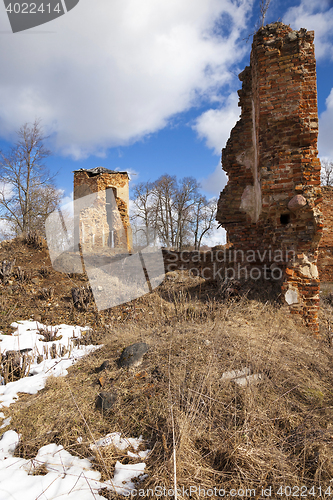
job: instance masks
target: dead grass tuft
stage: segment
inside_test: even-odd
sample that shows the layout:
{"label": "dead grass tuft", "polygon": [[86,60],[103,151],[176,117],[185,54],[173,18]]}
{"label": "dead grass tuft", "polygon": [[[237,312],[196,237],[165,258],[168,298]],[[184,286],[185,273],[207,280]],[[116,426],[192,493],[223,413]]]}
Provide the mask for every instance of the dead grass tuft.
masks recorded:
{"label": "dead grass tuft", "polygon": [[[94,467],[101,471],[103,480],[112,477],[116,460],[126,463],[139,461],[110,446],[93,453],[89,445],[110,432],[121,432],[124,437],[143,437],[151,452],[146,461],[148,477],[138,487],[152,490],[156,486],[174,488],[174,448],[176,453],[176,479],[178,488],[193,486],[204,488],[254,488],[259,496],[259,489],[284,485],[328,486],[333,476],[333,360],[330,329],[333,319],[333,306],[324,303],[320,315],[322,338],[315,338],[299,319],[289,316],[287,308],[273,303],[267,290],[260,299],[259,289],[239,297],[222,300],[216,284],[175,274],[152,293],[137,300],[100,313],[90,304],[80,310],[70,306],[74,277],[68,277],[68,301],[64,303],[72,315],[73,323],[92,326],[91,336],[82,342],[103,342],[104,346],[71,368],[66,378],[49,378],[46,387],[35,396],[23,395],[7,412],[12,415],[11,428],[23,435],[16,454],[26,458],[34,457],[41,446],[54,442],[62,445],[73,454],[83,458],[94,456]],[[117,361],[123,348],[138,341],[146,342],[150,348],[139,367],[127,370],[117,368]],[[112,409],[104,413],[95,408],[95,401],[101,389],[101,373],[97,370],[106,359],[109,363],[103,374],[103,391],[116,392],[117,400]],[[224,372],[246,369],[261,376],[259,383],[243,387],[221,376]],[[3,304],[1,320],[8,323],[13,303],[3,294],[0,298]],[[103,495],[110,499],[117,496],[104,490]],[[59,300],[56,285],[53,300]],[[199,494],[192,494],[193,499],[199,498]]]}
{"label": "dead grass tuft", "polygon": [[[193,485],[209,488],[257,488],[286,484],[327,485],[333,475],[332,381],[332,352],[324,342],[314,338],[304,327],[295,323],[284,308],[244,298],[236,302],[221,303],[214,301],[200,303],[199,299],[192,300],[185,291],[174,295],[169,302],[162,300],[157,292],[149,296],[151,303],[147,304],[147,297],[137,301],[135,310],[145,313],[104,328],[104,346],[72,368],[66,378],[50,378],[45,389],[33,397],[24,396],[11,409],[13,428],[23,435],[17,453],[27,458],[33,457],[41,446],[51,442],[63,445],[68,451],[81,457],[92,457],[91,443],[110,432],[121,432],[124,437],[143,436],[152,452],[147,460],[148,477],[140,488],[173,487],[173,446],[171,406],[173,410],[177,464],[176,474],[178,487]],[[116,362],[124,346],[143,340],[151,346],[141,366],[134,370],[118,369]],[[116,461],[128,463],[137,461],[109,445],[94,454],[94,466],[101,471],[103,479],[109,479]],[[119,399],[110,412],[103,414],[95,408],[95,401],[100,389],[98,368],[108,358],[110,366],[104,371],[106,392],[116,390]],[[260,384],[243,387],[221,378],[223,372],[246,368],[263,376]]]}

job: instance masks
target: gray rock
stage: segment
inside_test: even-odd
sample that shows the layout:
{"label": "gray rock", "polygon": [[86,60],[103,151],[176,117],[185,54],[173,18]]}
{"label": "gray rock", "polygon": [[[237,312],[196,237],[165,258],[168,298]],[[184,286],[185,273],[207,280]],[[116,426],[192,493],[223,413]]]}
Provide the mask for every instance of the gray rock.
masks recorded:
{"label": "gray rock", "polygon": [[146,343],[140,342],[139,343],[135,343],[125,348],[122,352],[120,357],[118,361],[118,366],[125,368],[133,367],[137,366],[141,364],[143,355],[148,351],[149,347]]}
{"label": "gray rock", "polygon": [[228,372],[224,372],[221,377],[221,380],[224,381],[234,380],[235,379],[249,375],[250,375],[251,372],[249,368],[245,367],[245,368],[238,370],[233,370]]}
{"label": "gray rock", "polygon": [[251,374],[251,370],[246,367],[239,370],[233,370],[222,374],[221,381],[230,381],[240,386],[245,387],[252,385],[258,384],[263,378],[263,374],[259,373]]}
{"label": "gray rock", "polygon": [[261,382],[263,378],[263,374],[259,373],[257,374],[248,375],[243,377],[233,379],[232,383],[233,382],[240,386],[245,387],[249,386],[250,385],[255,385]]}
{"label": "gray rock", "polygon": [[290,41],[295,41],[297,38],[297,32],[295,31],[291,31],[293,32],[288,33],[287,37],[288,37]]}
{"label": "gray rock", "polygon": [[96,408],[100,409],[103,411],[107,411],[111,409],[114,405],[117,399],[117,395],[114,391],[113,393],[109,392],[102,391],[102,392],[98,394],[96,401]]}
{"label": "gray rock", "polygon": [[100,372],[98,371],[102,371],[108,368],[109,368],[110,364],[111,363],[107,360],[105,360],[98,369],[97,371]]}
{"label": "gray rock", "polygon": [[304,207],[307,203],[307,201],[305,197],[301,195],[295,195],[288,203],[288,209],[294,212]]}

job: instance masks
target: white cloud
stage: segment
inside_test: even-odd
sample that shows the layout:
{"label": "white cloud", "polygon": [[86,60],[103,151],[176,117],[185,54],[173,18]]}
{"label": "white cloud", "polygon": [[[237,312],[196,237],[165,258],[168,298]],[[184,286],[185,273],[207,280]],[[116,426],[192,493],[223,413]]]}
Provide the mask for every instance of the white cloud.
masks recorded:
{"label": "white cloud", "polygon": [[319,120],[319,125],[318,148],[320,157],[326,156],[332,158],[333,158],[332,128],[333,120],[333,87],[330,93],[326,100],[326,110],[320,115]]}
{"label": "white cloud", "polygon": [[214,172],[207,177],[200,179],[200,183],[204,191],[209,194],[215,196],[219,196],[220,192],[222,191],[228,180],[226,173],[222,169],[221,163],[219,163],[216,168]]}
{"label": "white cloud", "polygon": [[14,195],[14,185],[11,183],[4,181],[1,180],[0,183],[0,189],[1,197],[4,197],[6,200]]}
{"label": "white cloud", "polygon": [[[302,0],[299,5],[289,9],[284,17],[283,21],[291,24],[294,29],[304,28],[315,31],[315,51],[317,60],[324,59],[329,59],[333,60],[333,38],[332,34],[333,16],[333,8],[331,0],[323,0],[319,3],[312,0]],[[326,100],[326,110],[322,112],[319,118],[319,128],[318,145],[319,153],[321,157],[327,156],[333,158],[332,132],[333,116],[333,87],[330,93]]]}
{"label": "white cloud", "polygon": [[333,14],[333,9],[331,1],[327,0],[321,0],[319,3],[312,0],[302,0],[298,6],[291,7],[287,12],[283,19],[283,23],[290,24],[295,29],[305,28],[308,30],[315,30],[315,50],[317,59],[326,58],[333,59],[333,43],[332,36]]}
{"label": "white cloud", "polygon": [[[230,67],[241,59],[246,48],[239,36],[246,23],[247,16],[252,6],[252,0],[172,0],[165,1],[147,0],[100,0],[96,2],[81,0],[75,9],[46,25],[26,32],[0,35],[3,47],[0,53],[1,77],[0,88],[0,134],[8,139],[22,124],[39,116],[54,140],[53,148],[77,158],[81,158],[93,153],[102,156],[108,147],[128,144],[165,126],[170,117],[189,108],[200,96],[215,95],[216,89],[231,80]],[[222,20],[228,28],[228,36],[224,37],[217,33],[216,22]],[[0,19],[0,30],[10,30],[3,4]]]}
{"label": "white cloud", "polygon": [[[70,204],[68,203],[73,203],[73,199],[74,193],[72,190],[69,195],[65,196],[62,197],[61,201],[61,205]],[[64,194],[64,191],[63,192]]]}
{"label": "white cloud", "polygon": [[223,107],[218,109],[210,109],[197,118],[195,125],[193,127],[196,131],[200,139],[205,139],[207,147],[214,149],[215,154],[221,155],[221,150],[225,145],[230,135],[230,131],[234,126],[240,115],[240,110],[238,106],[238,96],[236,92],[234,92],[228,96]]}
{"label": "white cloud", "polygon": [[12,239],[15,235],[13,231],[12,230],[11,225],[7,222],[9,221],[1,220],[0,218],[0,241],[6,239]]}
{"label": "white cloud", "polygon": [[224,228],[220,227],[217,230],[217,225],[213,230],[209,236],[204,236],[202,240],[202,245],[206,245],[212,247],[217,245],[221,245],[226,243],[226,232]]}

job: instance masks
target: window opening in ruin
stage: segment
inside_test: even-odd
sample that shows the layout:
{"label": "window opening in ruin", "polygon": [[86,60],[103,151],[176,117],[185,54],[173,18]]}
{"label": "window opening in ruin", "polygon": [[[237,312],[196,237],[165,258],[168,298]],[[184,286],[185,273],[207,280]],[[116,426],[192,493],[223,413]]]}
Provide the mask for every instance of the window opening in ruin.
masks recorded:
{"label": "window opening in ruin", "polygon": [[290,221],[290,214],[281,214],[280,217],[280,221],[282,225],[287,225]]}
{"label": "window opening in ruin", "polygon": [[114,230],[112,229],[113,225],[112,226],[113,218],[113,214],[112,212],[117,209],[116,198],[116,188],[111,187],[113,188],[107,188],[106,191],[106,205],[107,223],[109,228],[108,233],[108,246],[112,248],[114,248]]}

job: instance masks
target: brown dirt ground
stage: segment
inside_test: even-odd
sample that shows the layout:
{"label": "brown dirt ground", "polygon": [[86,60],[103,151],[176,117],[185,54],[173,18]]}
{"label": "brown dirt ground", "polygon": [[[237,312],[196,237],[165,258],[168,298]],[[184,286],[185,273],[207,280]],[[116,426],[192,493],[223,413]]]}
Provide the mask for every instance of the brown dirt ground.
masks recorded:
{"label": "brown dirt ground", "polygon": [[[300,320],[289,316],[287,308],[270,301],[263,292],[263,300],[245,297],[224,301],[217,283],[192,278],[180,273],[173,273],[151,294],[108,311],[97,312],[93,302],[83,311],[73,307],[70,288],[87,284],[85,277],[64,275],[53,270],[45,248],[37,249],[18,240],[1,245],[0,261],[16,258],[16,264],[29,271],[36,282],[21,283],[16,279],[0,287],[1,313],[1,330],[10,333],[10,324],[13,320],[34,318],[53,325],[62,323],[90,325],[96,334],[86,341],[94,341],[105,345],[71,368],[67,377],[49,379],[45,388],[36,395],[20,395],[20,400],[3,412],[12,416],[10,427],[23,435],[16,454],[28,458],[34,457],[41,446],[53,442],[61,444],[70,452],[81,457],[91,457],[90,444],[107,433],[119,431],[128,437],[138,437],[141,433],[152,452],[146,462],[148,477],[140,487],[151,488],[157,485],[173,487],[173,426],[175,431],[178,487],[196,485],[203,487],[250,488],[273,487],[276,492],[278,485],[328,487],[333,476],[333,357],[330,328],[333,323],[333,307],[323,302],[320,317],[322,335],[316,339]],[[146,342],[151,346],[141,366],[130,370],[119,369],[116,362],[123,348],[138,340]],[[133,459],[108,446],[92,462],[106,480],[112,475],[116,459],[129,464]],[[246,367],[263,376],[260,384],[242,388],[231,382],[222,382],[221,373]],[[96,398],[101,389],[99,367],[104,360],[109,360],[110,366],[104,373],[103,390],[117,392],[117,403],[111,411],[103,414],[95,408]],[[52,300],[44,300],[40,295],[40,288],[55,288]],[[117,498],[112,493],[104,492],[106,498]],[[50,270],[45,277],[44,266]]]}

